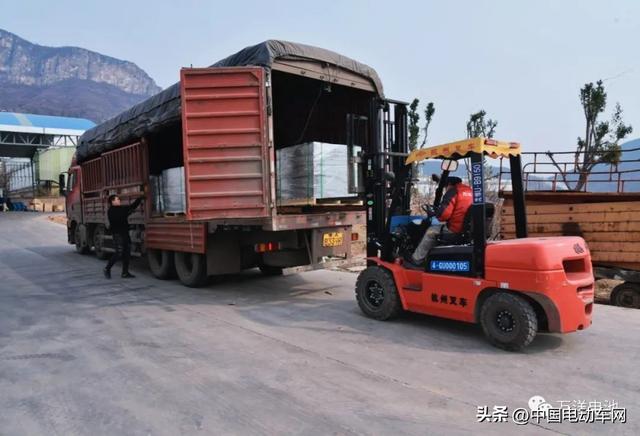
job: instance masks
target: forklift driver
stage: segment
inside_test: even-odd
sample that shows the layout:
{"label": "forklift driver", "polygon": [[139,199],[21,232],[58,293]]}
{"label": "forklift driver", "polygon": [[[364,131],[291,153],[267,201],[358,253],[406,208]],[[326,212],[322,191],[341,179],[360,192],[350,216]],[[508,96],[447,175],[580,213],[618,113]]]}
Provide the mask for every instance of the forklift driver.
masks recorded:
{"label": "forklift driver", "polygon": [[436,210],[430,209],[428,216],[434,216],[441,222],[447,224],[436,224],[429,227],[421,241],[410,258],[410,262],[415,265],[422,265],[426,259],[430,249],[434,247],[441,232],[458,234],[463,232],[465,215],[473,202],[472,189],[467,185],[462,183],[461,177],[450,176],[447,181],[447,190],[443,197],[442,202]]}

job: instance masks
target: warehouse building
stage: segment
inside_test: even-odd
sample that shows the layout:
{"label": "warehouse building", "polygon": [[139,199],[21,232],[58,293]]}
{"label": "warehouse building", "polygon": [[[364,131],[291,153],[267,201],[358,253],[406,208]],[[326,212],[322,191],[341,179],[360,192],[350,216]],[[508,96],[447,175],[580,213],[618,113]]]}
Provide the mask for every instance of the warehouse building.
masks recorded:
{"label": "warehouse building", "polygon": [[29,204],[36,202],[42,204],[41,198],[55,198],[59,196],[57,184],[58,174],[68,168],[80,136],[88,129],[96,124],[87,119],[6,112],[0,112],[0,197],[10,197],[14,200]]}

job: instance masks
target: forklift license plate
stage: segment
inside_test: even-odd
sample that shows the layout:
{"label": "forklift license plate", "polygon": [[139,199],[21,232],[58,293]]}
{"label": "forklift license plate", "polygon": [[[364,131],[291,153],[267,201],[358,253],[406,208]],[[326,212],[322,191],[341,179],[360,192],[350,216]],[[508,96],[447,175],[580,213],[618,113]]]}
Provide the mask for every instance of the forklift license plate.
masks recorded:
{"label": "forklift license plate", "polygon": [[332,247],[341,246],[343,243],[343,233],[339,232],[333,232],[329,233],[323,233],[322,246],[325,247]]}

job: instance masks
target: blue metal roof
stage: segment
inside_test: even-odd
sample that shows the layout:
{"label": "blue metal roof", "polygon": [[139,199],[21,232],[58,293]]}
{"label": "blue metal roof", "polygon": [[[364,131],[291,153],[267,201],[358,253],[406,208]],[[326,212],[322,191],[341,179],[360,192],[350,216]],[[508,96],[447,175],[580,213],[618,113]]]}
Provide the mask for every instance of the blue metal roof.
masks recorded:
{"label": "blue metal roof", "polygon": [[74,118],[54,116],[44,115],[26,114],[7,112],[0,112],[0,125],[11,125],[29,127],[57,129],[87,130],[95,126],[95,123],[87,119],[79,118]]}

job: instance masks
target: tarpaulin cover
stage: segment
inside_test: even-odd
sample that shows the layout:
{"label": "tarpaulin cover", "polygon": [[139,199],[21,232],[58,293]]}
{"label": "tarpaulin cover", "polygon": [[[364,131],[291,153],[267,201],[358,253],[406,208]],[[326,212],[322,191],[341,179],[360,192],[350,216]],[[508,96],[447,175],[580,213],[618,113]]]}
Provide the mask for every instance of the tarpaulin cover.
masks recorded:
{"label": "tarpaulin cover", "polygon": [[[80,139],[80,144],[77,149],[77,159],[79,163],[112,149],[159,130],[163,126],[179,121],[181,117],[180,87],[178,82],[152,97],[138,104],[109,120],[85,132]],[[313,60],[333,65],[362,76],[371,80],[380,97],[384,96],[381,82],[375,70],[368,66],[352,59],[328,50],[307,45],[278,40],[269,40],[259,44],[248,47],[212,65],[212,67],[253,66],[261,66],[269,68],[278,59],[292,59]]]}

